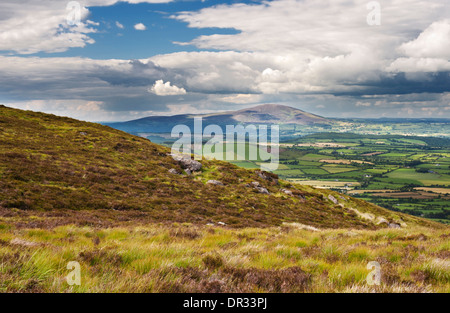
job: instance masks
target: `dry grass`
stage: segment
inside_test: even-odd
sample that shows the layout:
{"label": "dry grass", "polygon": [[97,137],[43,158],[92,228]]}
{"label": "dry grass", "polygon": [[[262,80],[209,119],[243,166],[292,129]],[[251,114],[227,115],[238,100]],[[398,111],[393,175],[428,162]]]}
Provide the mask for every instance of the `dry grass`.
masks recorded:
{"label": "dry grass", "polygon": [[[188,224],[160,225],[155,224],[138,227],[97,228],[68,225],[50,229],[21,229],[0,223],[0,290],[4,292],[450,292],[450,234],[448,229],[433,230],[425,228],[385,230],[327,230],[313,231],[290,225],[261,229],[255,228],[233,229],[203,226],[199,227]],[[381,286],[369,286],[365,280],[370,271],[366,268],[369,261],[378,261],[381,267],[382,281]],[[70,272],[66,267],[69,261],[78,261],[81,266],[81,286],[68,286],[65,276]]]}

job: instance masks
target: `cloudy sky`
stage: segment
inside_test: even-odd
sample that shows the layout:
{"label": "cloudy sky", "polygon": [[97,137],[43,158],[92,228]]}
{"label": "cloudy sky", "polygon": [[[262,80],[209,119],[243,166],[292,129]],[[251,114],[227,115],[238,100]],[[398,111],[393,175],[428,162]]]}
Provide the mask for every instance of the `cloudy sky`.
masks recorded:
{"label": "cloudy sky", "polygon": [[152,115],[165,115],[233,110],[265,103],[285,104],[328,117],[450,117],[450,0],[421,1],[417,0],[366,1],[360,0],[292,0],[254,1],[227,0],[84,0],[78,1],[48,0],[0,0],[0,102],[9,106],[64,115],[91,121],[113,121],[126,120]]}

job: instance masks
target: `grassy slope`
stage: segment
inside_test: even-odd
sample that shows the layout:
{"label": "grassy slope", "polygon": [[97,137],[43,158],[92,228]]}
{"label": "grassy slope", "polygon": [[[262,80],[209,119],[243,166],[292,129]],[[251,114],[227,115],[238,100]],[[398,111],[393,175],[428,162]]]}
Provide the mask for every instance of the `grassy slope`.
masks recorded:
{"label": "grassy slope", "polygon": [[[375,228],[372,223],[362,219],[346,208],[352,207],[362,212],[371,212],[391,220],[401,218],[408,224],[438,227],[443,226],[422,219],[388,211],[365,202],[347,197],[347,201],[339,200],[345,208],[332,203],[326,196],[331,193],[339,199],[338,193],[298,185],[294,186],[282,181],[278,184],[262,179],[253,171],[242,169],[226,162],[202,160],[202,172],[197,175],[175,175],[168,172],[169,168],[183,169],[168,155],[169,149],[152,143],[147,140],[104,126],[46,114],[0,107],[0,215],[15,216],[19,219],[33,216],[36,220],[24,222],[36,227],[55,226],[70,223],[94,225],[114,225],[117,221],[146,222],[188,222],[200,224],[222,221],[231,226],[241,227],[248,226],[252,227],[280,225],[284,222],[298,222],[322,228],[352,227],[357,228]],[[260,194],[246,184],[256,180],[270,191],[271,195]],[[289,196],[281,192],[279,188],[288,188],[305,199]],[[225,187],[205,184],[208,179],[216,179],[223,182]]]}
{"label": "grassy slope", "polygon": [[[281,227],[232,229],[218,227],[179,225],[103,228],[63,226],[52,229],[10,229],[6,224],[0,224],[0,292],[446,292],[450,292],[450,232],[443,230],[433,230],[429,228],[366,230],[327,230],[314,232],[289,226]],[[69,286],[65,277],[71,272],[66,267],[70,261],[80,262],[81,285]],[[381,277],[381,286],[366,284],[366,278],[372,270],[366,266],[373,261],[380,263]]]}

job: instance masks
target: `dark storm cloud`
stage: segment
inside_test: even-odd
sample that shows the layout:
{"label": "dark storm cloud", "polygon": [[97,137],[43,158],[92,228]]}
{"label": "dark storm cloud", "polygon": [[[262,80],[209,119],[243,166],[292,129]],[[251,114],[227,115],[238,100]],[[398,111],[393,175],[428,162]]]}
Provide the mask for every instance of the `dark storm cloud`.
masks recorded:
{"label": "dark storm cloud", "polygon": [[359,90],[355,88],[355,90],[347,92],[336,92],[331,94],[338,95],[378,95],[401,94],[433,93],[439,94],[441,93],[450,92],[450,72],[442,72],[430,73],[414,72],[412,73],[398,73],[386,76],[377,81],[369,81],[359,84],[348,84],[348,86],[364,87]]}

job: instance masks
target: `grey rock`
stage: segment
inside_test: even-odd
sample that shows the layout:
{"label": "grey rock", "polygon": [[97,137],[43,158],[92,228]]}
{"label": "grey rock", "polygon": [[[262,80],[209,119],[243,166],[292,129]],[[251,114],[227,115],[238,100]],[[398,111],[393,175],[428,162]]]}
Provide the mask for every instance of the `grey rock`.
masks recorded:
{"label": "grey rock", "polygon": [[199,162],[190,158],[190,156],[171,154],[172,158],[180,163],[181,167],[185,170],[188,175],[195,171],[199,171],[202,167],[202,164]]}
{"label": "grey rock", "polygon": [[281,191],[288,195],[293,196],[293,194],[291,190],[285,189],[281,189]]}
{"label": "grey rock", "polygon": [[179,174],[180,174],[176,169],[172,168],[168,170],[169,173],[178,175]]}
{"label": "grey rock", "polygon": [[390,228],[398,229],[402,227],[398,224],[394,223],[389,223],[388,226]]}
{"label": "grey rock", "polygon": [[338,203],[337,199],[333,196],[332,195],[328,195],[328,199],[332,201],[334,204],[338,204]]}
{"label": "grey rock", "polygon": [[256,174],[261,178],[265,180],[272,181],[276,183],[277,185],[278,183],[278,179],[275,178],[270,176],[265,173],[261,171],[255,171]]}
{"label": "grey rock", "polygon": [[255,189],[259,191],[257,192],[264,194],[268,194],[268,195],[270,194],[268,190],[266,188],[262,187],[256,187]]}
{"label": "grey rock", "polygon": [[208,179],[207,184],[210,184],[223,186],[225,185],[221,182],[217,180],[209,180]]}
{"label": "grey rock", "polygon": [[377,217],[376,221],[375,222],[376,225],[384,224],[389,225],[388,219],[387,221],[385,218],[381,217]]}
{"label": "grey rock", "polygon": [[253,182],[248,186],[250,186],[257,190],[259,193],[270,194],[268,190],[266,188],[262,187],[260,183],[255,181]]}

